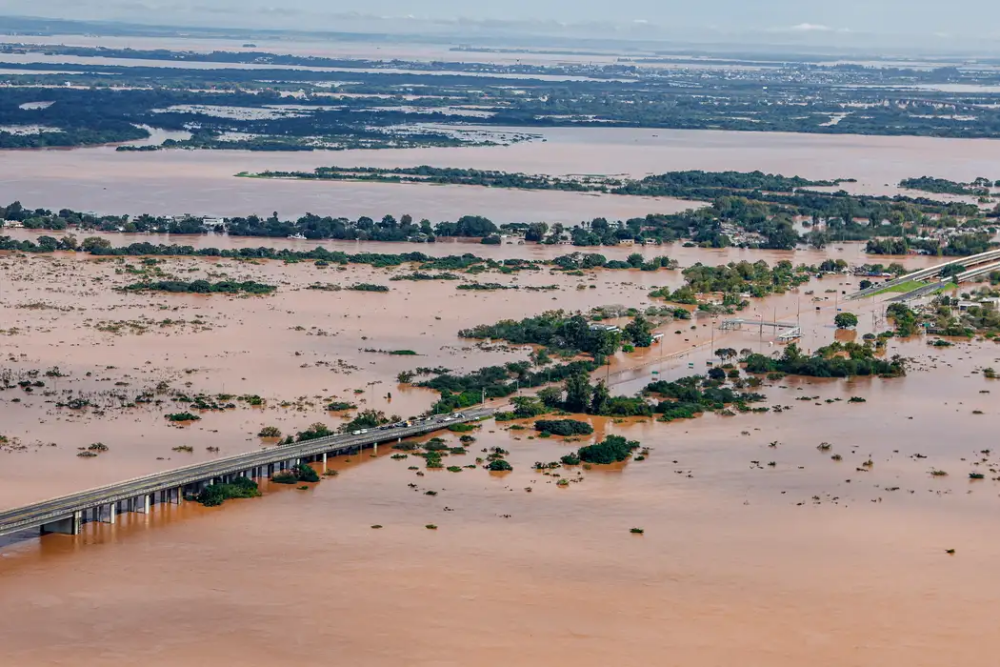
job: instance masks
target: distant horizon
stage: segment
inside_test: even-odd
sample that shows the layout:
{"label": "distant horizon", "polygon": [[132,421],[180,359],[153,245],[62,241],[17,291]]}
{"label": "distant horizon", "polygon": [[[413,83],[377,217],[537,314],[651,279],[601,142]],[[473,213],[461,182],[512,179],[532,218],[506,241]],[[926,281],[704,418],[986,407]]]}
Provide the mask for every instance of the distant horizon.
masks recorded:
{"label": "distant horizon", "polygon": [[[959,39],[944,34],[915,36],[902,33],[866,33],[848,29],[834,29],[821,24],[801,23],[783,28],[731,31],[715,26],[676,28],[645,21],[583,21],[568,23],[546,20],[508,20],[455,18],[439,19],[404,17],[383,17],[350,12],[324,14],[327,20],[303,27],[292,21],[273,21],[268,25],[256,25],[252,20],[221,10],[209,21],[199,13],[178,14],[169,18],[143,10],[133,9],[124,16],[97,18],[75,18],[76,11],[67,12],[69,16],[39,16],[40,6],[32,13],[0,13],[0,30],[13,37],[19,33],[88,34],[63,31],[75,26],[80,30],[102,27],[145,34],[188,31],[211,34],[310,35],[314,36],[353,35],[392,39],[407,38],[495,46],[505,44],[558,49],[634,49],[687,52],[699,50],[717,53],[730,53],[742,51],[828,55],[846,54],[878,57],[921,56],[988,57],[1000,54],[1000,38],[986,37],[978,39],[967,35]],[[43,29],[44,24],[52,24],[50,32]]]}

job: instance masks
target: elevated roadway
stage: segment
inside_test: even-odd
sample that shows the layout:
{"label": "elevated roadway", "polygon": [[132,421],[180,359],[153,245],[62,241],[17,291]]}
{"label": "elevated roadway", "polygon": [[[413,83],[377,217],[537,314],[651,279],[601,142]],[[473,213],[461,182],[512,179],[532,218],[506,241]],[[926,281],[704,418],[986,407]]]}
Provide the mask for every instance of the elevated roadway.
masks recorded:
{"label": "elevated roadway", "polygon": [[1000,249],[996,249],[974,255],[956,258],[939,264],[912,272],[888,281],[876,284],[870,287],[847,296],[848,301],[872,296],[887,289],[910,282],[940,277],[941,271],[950,266],[960,266],[969,269],[956,275],[957,282],[963,282],[989,273],[994,270],[1000,270]]}
{"label": "elevated roadway", "polygon": [[155,503],[181,503],[186,494],[197,492],[214,482],[231,480],[237,477],[265,478],[277,471],[291,467],[305,461],[326,461],[326,457],[426,434],[446,428],[453,424],[473,421],[493,415],[494,409],[479,408],[463,411],[460,415],[441,415],[404,426],[329,436],[294,444],[276,446],[156,473],[7,510],[0,512],[0,536],[31,529],[41,529],[42,533],[78,534],[86,516],[112,524],[118,511],[148,512]]}

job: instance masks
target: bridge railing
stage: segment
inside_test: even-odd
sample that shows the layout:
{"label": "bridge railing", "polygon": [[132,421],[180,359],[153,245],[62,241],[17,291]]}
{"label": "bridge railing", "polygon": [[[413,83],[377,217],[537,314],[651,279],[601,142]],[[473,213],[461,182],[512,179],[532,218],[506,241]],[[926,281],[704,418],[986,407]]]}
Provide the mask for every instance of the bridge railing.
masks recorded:
{"label": "bridge railing", "polygon": [[[347,449],[418,436],[444,428],[452,424],[473,421],[493,414],[493,409],[474,409],[465,411],[465,416],[447,421],[430,421],[409,427],[383,430],[372,430],[364,434],[338,434],[287,445],[279,445],[252,452],[247,452],[149,474],[67,495],[55,497],[5,511],[0,511],[0,533],[6,533],[65,517],[67,513],[105,505],[138,496],[235,473],[285,460],[317,455],[335,450]],[[22,520],[18,520],[18,515],[28,515]]]}

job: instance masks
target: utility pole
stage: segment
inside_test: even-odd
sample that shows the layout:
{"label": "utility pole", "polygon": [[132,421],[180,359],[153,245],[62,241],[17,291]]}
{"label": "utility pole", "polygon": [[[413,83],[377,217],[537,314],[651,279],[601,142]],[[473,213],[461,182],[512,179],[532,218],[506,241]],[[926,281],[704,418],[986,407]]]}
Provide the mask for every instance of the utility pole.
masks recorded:
{"label": "utility pole", "polygon": [[715,354],[714,353],[714,349],[715,351],[714,344],[714,320],[711,324],[711,334],[710,351],[710,356]]}

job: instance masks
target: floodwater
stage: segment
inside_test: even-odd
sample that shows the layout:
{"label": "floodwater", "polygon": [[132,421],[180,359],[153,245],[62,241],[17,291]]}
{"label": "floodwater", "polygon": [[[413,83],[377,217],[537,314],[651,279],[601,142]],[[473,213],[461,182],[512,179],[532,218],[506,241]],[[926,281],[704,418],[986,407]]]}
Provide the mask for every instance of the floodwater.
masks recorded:
{"label": "floodwater", "polygon": [[[278,70],[372,74],[409,74],[427,76],[440,76],[490,78],[513,80],[531,80],[557,82],[574,81],[611,81],[627,83],[635,80],[622,78],[610,79],[576,75],[487,72],[474,72],[462,70],[425,70],[417,68],[362,68],[250,63],[236,63],[188,60],[120,58],[100,56],[79,56],[63,54],[48,54],[34,53],[20,54],[2,53],[0,57],[0,64],[32,64],[71,65],[129,67],[136,67],[199,70],[247,70],[270,71]],[[34,74],[32,70],[20,70],[19,74]]]}
{"label": "floodwater", "polygon": [[[58,209],[63,207],[107,213],[193,214],[230,216],[278,212],[284,216],[298,216],[307,212],[352,217],[408,214],[437,221],[476,213],[500,222],[541,221],[571,223],[596,217],[615,219],[684,210],[694,204],[669,198],[650,199],[548,191],[531,192],[458,186],[240,179],[233,176],[242,171],[309,171],[322,165],[386,167],[428,165],[553,174],[621,174],[636,177],[673,170],[760,170],[815,179],[856,178],[860,182],[844,186],[857,193],[897,194],[900,179],[925,175],[966,182],[980,176],[995,178],[995,141],[900,137],[836,136],[774,133],[650,130],[611,128],[555,128],[531,132],[541,139],[507,146],[293,153],[170,150],[147,153],[118,153],[112,148],[0,152],[0,201],[21,200],[26,206]],[[521,132],[523,128],[498,128],[504,132]]]}
{"label": "floodwater", "polygon": [[[556,460],[576,445],[487,422],[465,456],[449,456],[448,465],[471,465],[482,447],[503,446],[515,471],[498,477],[479,469],[411,471],[420,459],[391,460],[389,449],[330,461],[339,474],[307,490],[265,487],[265,497],[207,510],[193,503],[123,517],[117,526],[89,524],[79,538],[54,535],[6,543],[0,550],[0,657],[18,666],[204,663],[238,658],[247,665],[273,664],[275,651],[301,665],[326,665],[330,654],[351,665],[510,664],[832,666],[992,665],[997,646],[992,621],[1000,607],[990,581],[1000,547],[984,527],[997,510],[996,453],[989,453],[1000,417],[987,380],[974,371],[1000,357],[997,346],[978,342],[938,351],[919,341],[892,341],[889,348],[918,360],[904,380],[787,380],[766,387],[767,405],[791,406],[780,413],[703,418],[666,424],[593,419],[597,437],[619,432],[653,449],[647,459],[605,469],[559,469],[560,478],[530,470],[533,462]],[[680,283],[679,272],[598,272],[590,276],[520,275],[519,284],[559,285],[556,292],[458,292],[451,283],[389,282],[385,270],[171,258],[159,268],[178,277],[249,278],[280,285],[275,296],[246,298],[119,294],[112,289],[136,279],[125,267],[138,260],[101,262],[67,255],[1,258],[4,369],[19,372],[58,366],[61,374],[30,394],[16,388],[0,393],[3,433],[24,448],[0,452],[0,507],[13,505],[138,474],[262,446],[254,434],[267,423],[290,433],[318,420],[338,424],[321,406],[333,396],[405,415],[428,407],[432,394],[395,386],[394,374],[421,365],[468,369],[525,356],[523,351],[477,350],[454,335],[459,328],[559,307],[571,309],[609,303],[645,305],[652,285]],[[768,336],[750,328],[722,335],[709,318],[664,325],[665,348],[615,360],[616,391],[634,392],[658,370],[662,378],[702,372],[713,344],[772,351]],[[162,415],[179,403],[160,407],[72,411],[49,402],[80,395],[105,405],[111,392],[129,395],[162,381],[181,391],[262,395],[267,406],[211,413],[189,427],[170,427]],[[754,305],[744,316],[802,322],[806,349],[833,341],[832,317],[855,278],[831,277]],[[315,282],[389,284],[388,294],[306,291]],[[858,334],[886,326],[876,319],[884,306],[872,300],[849,306],[861,319]],[[111,449],[93,459],[77,458],[76,449],[99,440]],[[415,349],[421,357],[399,358],[364,349]],[[477,281],[514,282],[514,277],[483,273]],[[967,479],[972,469],[988,473],[982,482]]]}
{"label": "floodwater", "polygon": [[[993,667],[1000,597],[992,584],[1000,546],[989,529],[998,507],[997,403],[980,369],[1000,364],[1000,347],[979,341],[938,350],[919,340],[889,342],[889,351],[915,359],[906,379],[845,381],[789,378],[766,386],[767,404],[791,410],[663,423],[593,419],[597,437],[618,432],[652,448],[648,458],[605,469],[532,471],[534,461],[552,461],[579,445],[487,422],[467,455],[450,455],[447,465],[472,465],[483,447],[504,446],[515,471],[497,477],[479,469],[425,471],[419,458],[393,460],[390,448],[330,461],[339,474],[307,490],[264,487],[265,497],[213,508],[157,506],[149,516],[125,514],[115,526],[89,524],[81,535],[0,540],[0,664],[20,667],[207,664],[273,665],[276,655],[300,665],[522,665],[824,667]],[[428,408],[437,394],[396,384],[398,372],[439,365],[461,371],[526,358],[528,351],[458,339],[458,329],[558,308],[572,310],[610,304],[647,307],[652,287],[681,284],[681,272],[598,271],[579,278],[542,271],[510,276],[485,272],[472,280],[558,289],[458,292],[454,282],[389,281],[407,271],[176,257],[156,266],[178,279],[252,279],[279,286],[271,297],[122,294],[114,289],[141,279],[139,258],[100,260],[69,254],[24,257],[0,256],[0,371],[20,380],[36,370],[44,388],[0,390],[0,507],[6,508],[128,477],[266,446],[255,434],[267,424],[291,434],[319,420],[334,428],[345,418],[323,410],[334,399],[405,416]],[[499,148],[279,155],[205,151],[120,154],[108,149],[0,152],[0,201],[121,213],[270,214],[411,215],[438,220],[479,212],[499,222],[627,217],[690,203],[466,188],[233,179],[239,170],[312,168],[323,164],[472,166],[538,173],[644,173],[680,169],[759,169],[818,178],[857,176],[860,188],[889,189],[899,178],[924,174],[963,180],[991,173],[993,141],[615,130],[546,130],[547,141]],[[617,393],[634,393],[651,380],[704,372],[712,350],[724,346],[773,353],[782,349],[759,327],[722,333],[719,317],[662,323],[663,345],[616,358],[606,374]],[[619,258],[633,252],[711,264],[743,259],[817,264],[827,257],[923,266],[934,258],[865,257],[859,243],[790,252],[665,247],[589,249],[448,242],[429,245],[325,242],[324,247],[357,251],[547,258],[583,249]],[[858,279],[833,276],[753,304],[742,317],[801,323],[805,350],[887,327],[880,301],[841,302]],[[207,413],[189,426],[171,426],[164,415],[186,409],[170,392],[261,395],[266,405]],[[144,240],[221,247],[314,247],[306,240],[109,235],[115,244]],[[389,293],[307,290],[314,283],[385,283]],[[836,332],[830,324],[839,308],[859,314],[858,332]],[[160,406],[119,407],[163,382]],[[99,441],[110,449],[94,458],[79,458],[77,450]],[[75,397],[97,405],[78,411],[55,405]],[[39,232],[3,230],[21,239]],[[408,348],[419,357],[388,355]]]}

